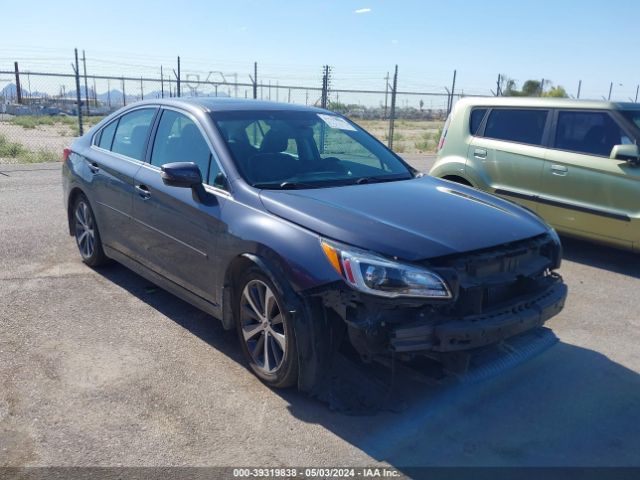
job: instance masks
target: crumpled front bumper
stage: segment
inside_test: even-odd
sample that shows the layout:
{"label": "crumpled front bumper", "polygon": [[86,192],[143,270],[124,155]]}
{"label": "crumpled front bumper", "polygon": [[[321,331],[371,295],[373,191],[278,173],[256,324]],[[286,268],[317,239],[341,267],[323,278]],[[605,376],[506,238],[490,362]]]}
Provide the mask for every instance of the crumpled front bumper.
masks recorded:
{"label": "crumpled front bumper", "polygon": [[542,292],[534,296],[482,314],[450,319],[398,326],[390,331],[389,341],[391,349],[396,352],[450,352],[473,349],[501,341],[523,332],[543,325],[546,321],[560,312],[564,306],[568,288],[560,279]]}

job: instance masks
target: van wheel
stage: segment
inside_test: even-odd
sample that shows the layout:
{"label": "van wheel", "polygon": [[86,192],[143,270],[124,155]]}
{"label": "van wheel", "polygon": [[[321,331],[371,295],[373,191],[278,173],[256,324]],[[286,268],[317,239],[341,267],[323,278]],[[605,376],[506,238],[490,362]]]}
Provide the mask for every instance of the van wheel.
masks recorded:
{"label": "van wheel", "polygon": [[299,371],[296,342],[292,319],[279,292],[271,280],[255,267],[248,270],[238,283],[234,302],[237,330],[243,353],[254,373],[269,387],[281,388],[292,386],[297,382]]}

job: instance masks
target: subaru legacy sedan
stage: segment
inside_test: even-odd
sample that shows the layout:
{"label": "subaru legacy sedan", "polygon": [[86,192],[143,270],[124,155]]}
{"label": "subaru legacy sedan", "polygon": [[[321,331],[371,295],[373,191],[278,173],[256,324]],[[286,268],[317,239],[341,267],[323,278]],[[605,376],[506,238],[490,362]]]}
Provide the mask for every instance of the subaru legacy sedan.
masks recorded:
{"label": "subaru legacy sedan", "polygon": [[147,101],[131,105],[109,116],[64,151],[63,178],[69,233],[75,237],[81,259],[92,268],[112,259],[222,321],[225,329],[236,329],[245,359],[259,378],[272,388],[296,385],[307,392],[322,382],[338,346],[348,341],[363,359],[429,357],[450,366],[461,362],[450,360],[538,327],[562,310],[568,290],[556,271],[561,261],[561,245],[555,232],[536,215],[516,205],[468,187],[422,175],[349,119],[322,109],[249,100],[196,98]]}

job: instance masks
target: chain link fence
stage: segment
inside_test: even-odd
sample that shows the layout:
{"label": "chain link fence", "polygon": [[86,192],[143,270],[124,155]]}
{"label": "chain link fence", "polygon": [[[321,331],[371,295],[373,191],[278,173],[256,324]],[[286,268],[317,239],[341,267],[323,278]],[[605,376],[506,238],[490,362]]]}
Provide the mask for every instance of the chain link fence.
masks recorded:
{"label": "chain link fence", "polygon": [[238,75],[212,71],[206,74],[181,72],[178,62],[178,70],[163,71],[157,76],[123,76],[87,75],[76,61],[72,73],[20,71],[17,61],[13,70],[0,70],[0,163],[18,163],[56,161],[61,158],[62,150],[78,136],[107,115],[124,106],[141,100],[183,96],[211,96],[256,99],[278,102],[320,106],[346,115],[399,153],[416,154],[430,153],[435,150],[444,120],[451,106],[461,95],[435,92],[403,91],[389,81],[384,90],[349,89],[339,88],[332,76],[331,67],[325,66],[317,85],[299,85],[270,78],[259,78],[256,63],[248,82],[239,81]]}

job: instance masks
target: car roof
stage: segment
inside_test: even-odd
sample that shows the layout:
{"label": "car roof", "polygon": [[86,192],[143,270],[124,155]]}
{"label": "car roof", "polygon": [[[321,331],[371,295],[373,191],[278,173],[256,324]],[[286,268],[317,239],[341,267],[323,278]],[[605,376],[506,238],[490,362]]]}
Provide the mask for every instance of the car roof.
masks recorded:
{"label": "car roof", "polygon": [[640,110],[640,104],[629,102],[618,102],[591,100],[583,100],[560,98],[544,97],[464,97],[458,101],[457,105],[464,106],[496,106],[519,107],[539,107],[556,108],[589,109],[624,110]]}
{"label": "car roof", "polygon": [[135,103],[136,106],[149,105],[165,105],[169,106],[198,108],[207,112],[226,111],[273,110],[307,111],[319,113],[328,113],[328,111],[320,108],[310,106],[295,104],[273,102],[253,99],[243,99],[224,97],[172,97],[174,98],[154,99],[141,101]]}

